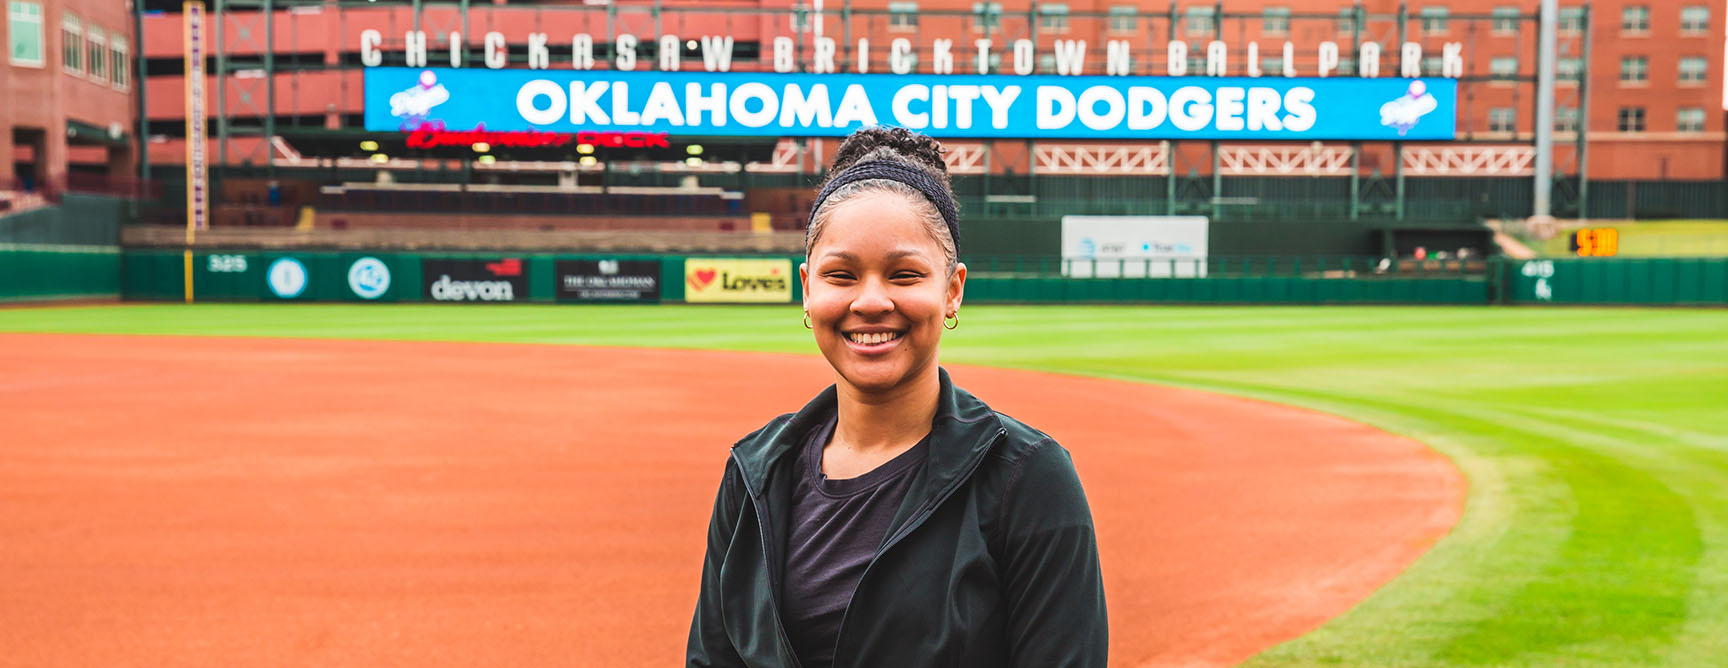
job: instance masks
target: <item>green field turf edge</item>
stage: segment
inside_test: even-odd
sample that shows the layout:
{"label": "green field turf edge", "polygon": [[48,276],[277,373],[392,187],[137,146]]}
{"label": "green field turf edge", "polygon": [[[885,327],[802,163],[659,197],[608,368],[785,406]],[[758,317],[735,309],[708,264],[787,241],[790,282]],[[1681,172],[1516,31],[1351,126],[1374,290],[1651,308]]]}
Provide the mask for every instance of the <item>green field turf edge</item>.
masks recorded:
{"label": "green field turf edge", "polygon": [[[1452,458],[1471,484],[1464,517],[1453,531],[1411,568],[1345,614],[1246,663],[1250,666],[1728,666],[1728,395],[1728,310],[1439,307],[966,307],[959,330],[945,335],[943,361],[1081,374],[1211,390],[1319,409],[1416,438]],[[553,343],[816,353],[797,307],[329,305],[123,305],[0,310],[0,332],[125,333]]]}

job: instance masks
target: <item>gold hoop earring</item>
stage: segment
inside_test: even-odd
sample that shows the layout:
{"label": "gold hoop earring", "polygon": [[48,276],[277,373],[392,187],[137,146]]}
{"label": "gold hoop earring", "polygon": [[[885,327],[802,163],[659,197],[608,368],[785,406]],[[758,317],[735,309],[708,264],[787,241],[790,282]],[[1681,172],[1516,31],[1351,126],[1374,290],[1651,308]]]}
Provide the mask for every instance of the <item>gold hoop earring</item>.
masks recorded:
{"label": "gold hoop earring", "polygon": [[808,311],[804,311],[803,325],[808,329],[813,329],[813,327],[810,319],[810,315]]}
{"label": "gold hoop earring", "polygon": [[[956,329],[958,325],[958,314],[956,313],[945,319],[944,324],[945,329],[952,330]],[[952,318],[953,324],[948,323],[949,318]]]}

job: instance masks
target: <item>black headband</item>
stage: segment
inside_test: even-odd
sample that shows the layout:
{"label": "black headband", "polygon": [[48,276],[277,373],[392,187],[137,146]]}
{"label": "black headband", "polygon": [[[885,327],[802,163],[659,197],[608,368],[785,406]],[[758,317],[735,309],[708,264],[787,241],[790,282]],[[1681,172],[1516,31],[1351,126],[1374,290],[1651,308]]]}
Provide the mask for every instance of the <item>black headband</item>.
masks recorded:
{"label": "black headband", "polygon": [[812,207],[807,226],[813,226],[815,217],[824,202],[834,191],[846,185],[866,180],[884,179],[907,185],[919,191],[938,210],[945,222],[957,252],[959,247],[958,210],[954,199],[937,179],[924,170],[899,162],[883,160],[872,160],[857,163],[843,170],[828,181],[819,193]]}

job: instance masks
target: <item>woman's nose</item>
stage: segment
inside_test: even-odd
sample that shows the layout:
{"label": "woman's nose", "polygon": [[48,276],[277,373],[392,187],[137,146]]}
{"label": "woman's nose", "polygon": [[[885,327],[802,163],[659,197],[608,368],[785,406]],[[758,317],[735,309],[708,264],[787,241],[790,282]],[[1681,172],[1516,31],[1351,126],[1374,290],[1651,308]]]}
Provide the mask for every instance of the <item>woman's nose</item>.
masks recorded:
{"label": "woman's nose", "polygon": [[895,308],[893,302],[888,296],[885,284],[881,281],[873,279],[867,279],[861,283],[859,292],[851,304],[851,310],[858,315],[869,316],[879,315],[890,312]]}

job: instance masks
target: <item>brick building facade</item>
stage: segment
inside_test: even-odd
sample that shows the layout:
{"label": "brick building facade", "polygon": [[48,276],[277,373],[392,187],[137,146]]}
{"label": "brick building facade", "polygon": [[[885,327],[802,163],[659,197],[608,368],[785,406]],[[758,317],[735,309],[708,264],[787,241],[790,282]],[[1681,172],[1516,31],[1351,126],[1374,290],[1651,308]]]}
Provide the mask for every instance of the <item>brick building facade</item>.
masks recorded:
{"label": "brick building facade", "polygon": [[6,20],[0,23],[0,43],[7,45],[0,59],[0,172],[0,189],[53,191],[65,187],[69,179],[97,181],[129,178],[135,174],[137,104],[135,100],[135,17],[131,3],[114,0],[5,0]]}

